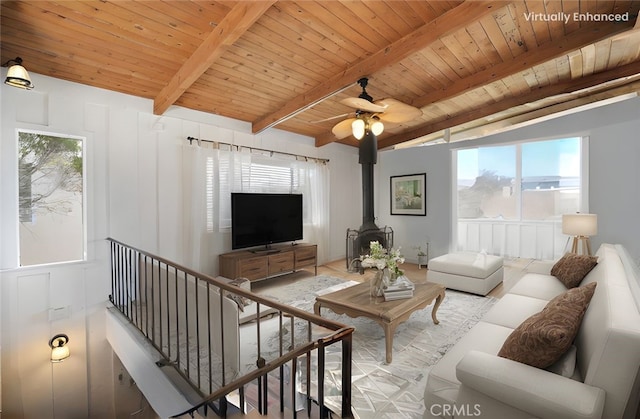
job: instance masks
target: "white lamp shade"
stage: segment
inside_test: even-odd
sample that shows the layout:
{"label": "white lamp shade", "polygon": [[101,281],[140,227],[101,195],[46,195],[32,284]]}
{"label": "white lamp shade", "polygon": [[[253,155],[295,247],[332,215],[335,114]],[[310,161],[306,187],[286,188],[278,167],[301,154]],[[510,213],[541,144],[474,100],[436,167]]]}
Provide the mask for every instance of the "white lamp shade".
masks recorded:
{"label": "white lamp shade", "polygon": [[69,347],[70,346],[66,345],[65,346],[61,346],[52,348],[51,355],[51,362],[60,362],[69,357],[70,353]]}
{"label": "white lamp shade", "polygon": [[575,214],[564,214],[562,217],[562,233],[571,236],[585,236],[587,237],[597,235],[597,214],[585,214],[577,213]]}

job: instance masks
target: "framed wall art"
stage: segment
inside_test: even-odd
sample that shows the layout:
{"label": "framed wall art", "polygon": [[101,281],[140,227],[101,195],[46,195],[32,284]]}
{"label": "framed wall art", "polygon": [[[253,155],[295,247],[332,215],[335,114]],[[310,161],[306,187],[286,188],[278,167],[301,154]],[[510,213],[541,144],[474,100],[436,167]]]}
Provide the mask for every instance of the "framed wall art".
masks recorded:
{"label": "framed wall art", "polygon": [[391,215],[407,215],[426,216],[426,173],[408,175],[396,176],[390,176],[390,201]]}

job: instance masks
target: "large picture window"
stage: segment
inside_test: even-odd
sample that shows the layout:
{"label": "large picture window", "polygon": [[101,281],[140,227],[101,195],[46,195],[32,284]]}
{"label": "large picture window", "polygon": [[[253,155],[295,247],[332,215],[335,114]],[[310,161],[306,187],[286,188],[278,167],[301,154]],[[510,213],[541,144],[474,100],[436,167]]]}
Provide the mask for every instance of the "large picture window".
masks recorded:
{"label": "large picture window", "polygon": [[231,225],[231,192],[272,193],[297,193],[304,194],[303,207],[303,221],[305,225],[314,225],[313,201],[321,199],[311,191],[316,188],[316,183],[322,183],[320,173],[325,168],[323,163],[300,161],[294,158],[280,158],[249,153],[226,151],[220,153],[219,164],[219,172],[220,202],[219,209],[220,217],[219,224],[222,231],[230,231]]}
{"label": "large picture window", "polygon": [[61,136],[28,131],[18,131],[19,225],[20,267],[50,263],[83,260],[85,252],[84,215],[84,148],[83,139],[69,136]]}
{"label": "large picture window", "polygon": [[329,246],[329,167],[326,160],[202,140],[200,144],[188,144],[183,148],[184,188],[184,200],[189,203],[185,216],[185,250],[184,263],[206,272],[209,267],[210,253],[221,250],[213,247],[208,239],[217,233],[226,234],[229,240],[226,248],[231,249],[231,192],[290,193],[303,194],[303,241],[318,244],[318,260],[323,262]]}
{"label": "large picture window", "polygon": [[559,246],[563,239],[557,230],[562,214],[586,211],[582,191],[585,182],[582,156],[586,141],[581,138],[569,138],[473,148],[457,150],[455,156],[457,166],[456,197],[458,248],[464,250],[481,250],[513,256],[539,257],[553,248],[551,258],[563,250]]}

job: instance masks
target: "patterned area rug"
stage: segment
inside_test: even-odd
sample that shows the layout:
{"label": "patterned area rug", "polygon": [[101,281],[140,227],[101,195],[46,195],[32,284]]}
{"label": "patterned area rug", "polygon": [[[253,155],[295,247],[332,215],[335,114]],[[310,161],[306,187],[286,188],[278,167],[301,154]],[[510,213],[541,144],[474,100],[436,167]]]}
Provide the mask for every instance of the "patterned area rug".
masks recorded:
{"label": "patterned area rug", "polygon": [[[446,296],[436,314],[441,324],[435,325],[431,318],[432,305],[416,312],[404,323],[397,328],[393,344],[393,363],[385,364],[385,349],[384,332],[378,324],[366,318],[351,318],[345,315],[337,315],[324,308],[321,316],[355,327],[353,342],[352,406],[356,415],[361,418],[422,418],[424,409],[423,396],[428,368],[434,364],[474,325],[478,322],[497,300],[491,297],[482,297],[447,289]],[[259,293],[280,302],[311,312],[317,295],[327,289],[335,290],[347,285],[343,279],[323,275],[314,277],[307,277],[281,287],[271,288]],[[330,376],[334,381],[328,387],[339,388],[340,355],[339,348],[327,353],[327,370],[339,372]],[[327,404],[339,403],[339,399],[329,394]]]}

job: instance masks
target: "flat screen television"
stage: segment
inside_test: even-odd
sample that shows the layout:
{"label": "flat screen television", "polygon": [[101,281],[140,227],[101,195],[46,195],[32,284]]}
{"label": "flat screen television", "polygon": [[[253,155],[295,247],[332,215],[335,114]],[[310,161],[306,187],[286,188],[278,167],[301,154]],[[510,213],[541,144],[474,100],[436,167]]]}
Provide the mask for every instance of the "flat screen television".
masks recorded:
{"label": "flat screen television", "polygon": [[273,243],[292,242],[303,239],[303,203],[301,194],[242,193],[231,193],[232,233],[232,248],[236,249],[263,246],[268,250]]}

